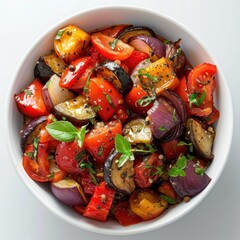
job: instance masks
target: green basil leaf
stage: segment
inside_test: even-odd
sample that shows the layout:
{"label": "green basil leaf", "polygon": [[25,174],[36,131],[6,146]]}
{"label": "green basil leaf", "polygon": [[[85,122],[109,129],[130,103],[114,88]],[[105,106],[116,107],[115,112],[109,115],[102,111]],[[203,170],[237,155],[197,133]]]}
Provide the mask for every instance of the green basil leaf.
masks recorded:
{"label": "green basil leaf", "polygon": [[67,121],[56,121],[58,122],[53,122],[50,124],[46,126],[46,128],[48,132],[54,139],[64,142],[70,142],[74,140],[77,136],[78,135],[78,131],[76,127],[71,123]]}
{"label": "green basil leaf", "polygon": [[118,168],[120,168],[129,160],[129,156],[124,154],[122,154],[119,159],[118,164]]}
{"label": "green basil leaf", "polygon": [[130,156],[131,149],[131,145],[130,144],[122,135],[118,134],[117,134],[115,138],[115,147],[118,152],[124,154],[128,156]]}
{"label": "green basil leaf", "polygon": [[163,194],[160,194],[160,197],[166,201],[170,204],[174,205],[178,203],[173,199],[170,197]]}
{"label": "green basil leaf", "polygon": [[173,167],[169,169],[168,174],[170,177],[175,177],[182,176],[182,177],[186,176],[186,175],[185,171],[177,167]]}
{"label": "green basil leaf", "polygon": [[196,167],[195,169],[195,173],[199,175],[203,176],[205,172],[205,169],[204,169],[200,167]]}
{"label": "green basil leaf", "polygon": [[83,126],[82,126],[80,130],[77,135],[78,143],[79,147],[82,148],[84,142],[85,136],[87,132],[87,126],[89,124],[87,124]]}
{"label": "green basil leaf", "polygon": [[185,169],[185,168],[187,164],[187,160],[185,156],[183,155],[179,157],[176,163],[176,167],[178,167],[180,169]]}
{"label": "green basil leaf", "polygon": [[161,126],[157,129],[160,131],[166,131],[167,130],[166,127],[162,126]]}

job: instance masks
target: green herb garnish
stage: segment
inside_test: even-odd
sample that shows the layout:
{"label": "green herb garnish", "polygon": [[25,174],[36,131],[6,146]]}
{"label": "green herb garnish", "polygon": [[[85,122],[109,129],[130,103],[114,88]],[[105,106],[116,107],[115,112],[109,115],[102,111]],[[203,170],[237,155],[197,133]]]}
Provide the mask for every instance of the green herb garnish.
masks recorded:
{"label": "green herb garnish", "polygon": [[93,106],[92,108],[95,113],[97,113],[101,108],[101,106],[95,105],[97,106]]}
{"label": "green herb garnish", "polygon": [[132,152],[143,153],[153,153],[157,150],[154,148],[153,148],[151,144],[145,143],[145,145],[146,149],[141,149],[137,148],[131,149]]}
{"label": "green herb garnish", "polygon": [[110,96],[106,93],[104,91],[104,96],[105,94],[106,99],[112,108],[114,109],[115,107]]}
{"label": "green herb garnish", "polygon": [[178,203],[172,198],[163,194],[160,194],[160,197],[164,200],[168,202],[168,203],[174,205]]}
{"label": "green herb garnish", "polygon": [[157,129],[162,132],[167,130],[166,127],[162,126],[161,126]]}
{"label": "green herb garnish", "polygon": [[87,132],[87,125],[82,126],[79,131],[72,123],[71,123],[67,121],[64,121],[60,120],[62,121],[52,122],[52,123],[47,125],[46,128],[49,134],[55,139],[59,141],[66,142],[70,142],[76,139],[78,141],[78,145],[82,148],[83,144],[86,132]]}
{"label": "green herb garnish", "polygon": [[59,40],[63,34],[65,30],[65,27],[64,29],[60,29],[57,33],[56,37],[54,38],[57,40]]}
{"label": "green herb garnish", "polygon": [[158,175],[156,176],[160,176],[158,177],[162,176],[163,172],[163,166],[158,166],[160,167],[149,165],[145,165],[145,168],[150,169],[151,169],[150,175],[153,176]]}
{"label": "green herb garnish", "polygon": [[101,144],[98,149],[98,153],[97,154],[99,157],[102,156],[104,148]]}
{"label": "green herb garnish", "polygon": [[169,169],[168,174],[169,176],[174,177],[180,176],[182,177],[186,176],[186,174],[184,170],[187,164],[187,160],[185,156],[184,155],[180,155],[176,163],[173,167]]}
{"label": "green herb garnish", "polygon": [[142,96],[135,104],[136,106],[136,103],[139,103],[140,106],[145,107],[149,105],[150,103],[156,99],[156,96],[152,95],[154,96]]}
{"label": "green herb garnish", "polygon": [[192,106],[193,104],[197,106],[198,107],[200,107],[204,100],[205,100],[206,96],[206,92],[204,90],[199,98],[196,98],[201,94],[198,92],[194,93],[189,96],[189,103],[191,110],[192,108]]}
{"label": "green herb garnish", "polygon": [[35,137],[33,141],[33,146],[34,148],[33,153],[33,159],[36,160],[38,151],[39,137]]}
{"label": "green herb garnish", "polygon": [[174,107],[172,115],[174,121],[177,122],[177,120],[176,109]]}
{"label": "green herb garnish", "polygon": [[114,40],[109,42],[109,46],[110,46],[112,50],[115,50],[117,44],[119,40],[117,37],[115,40],[114,38]]}
{"label": "green herb garnish", "polygon": [[156,83],[159,82],[159,79],[156,77],[148,73],[144,68],[140,68],[138,71],[138,75],[141,76],[146,76],[148,79],[153,80],[151,81]]}
{"label": "green herb garnish", "polygon": [[26,152],[26,154],[29,158],[33,159],[34,153],[32,152]]}
{"label": "green herb garnish", "polygon": [[205,169],[200,167],[196,167],[195,169],[195,173],[199,175],[203,176],[205,172]]}
{"label": "green herb garnish", "polygon": [[121,135],[117,134],[115,138],[115,148],[118,152],[122,154],[119,159],[118,164],[119,169],[121,167],[129,160],[133,161],[135,159],[133,154],[131,150],[131,146],[129,142]]}
{"label": "green herb garnish", "polygon": [[183,141],[179,141],[177,144],[177,146],[188,146],[189,148],[189,150],[192,154],[193,150],[193,143],[187,143]]}
{"label": "green herb garnish", "polygon": [[90,175],[93,183],[96,185],[98,185],[98,182],[95,176],[96,173],[94,169],[93,168],[93,167],[91,163],[81,162],[79,165],[80,168],[84,170],[84,169],[88,169]]}
{"label": "green herb garnish", "polygon": [[85,94],[88,94],[89,90],[90,78],[92,74],[93,70],[89,75],[84,87],[83,90]]}
{"label": "green herb garnish", "polygon": [[169,40],[168,40],[164,41],[164,43],[165,45],[170,44],[173,42]]}
{"label": "green herb garnish", "polygon": [[32,91],[28,89],[23,89],[19,92],[24,92],[29,95],[33,95]]}
{"label": "green herb garnish", "polygon": [[55,173],[53,172],[50,174],[46,176],[50,179],[53,179],[55,175]]}

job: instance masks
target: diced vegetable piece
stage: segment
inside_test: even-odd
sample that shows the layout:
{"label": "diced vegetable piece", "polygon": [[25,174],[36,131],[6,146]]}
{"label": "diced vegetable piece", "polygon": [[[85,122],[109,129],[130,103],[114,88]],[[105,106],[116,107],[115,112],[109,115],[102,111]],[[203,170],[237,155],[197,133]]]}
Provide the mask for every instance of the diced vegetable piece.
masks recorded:
{"label": "diced vegetable piece", "polygon": [[145,120],[141,118],[137,118],[130,121],[124,126],[123,131],[123,135],[131,144],[146,143],[151,144],[152,140],[152,132],[150,126],[148,125],[147,124]]}
{"label": "diced vegetable piece", "polygon": [[134,167],[135,173],[134,180],[137,186],[141,188],[144,188],[151,187],[154,182],[162,175],[163,171],[163,162],[162,160],[163,156],[156,152],[147,156],[134,161]]}
{"label": "diced vegetable piece", "polygon": [[199,193],[204,189],[205,189],[211,180],[211,179],[204,171],[200,174],[196,173],[197,171],[198,165],[197,165],[193,162],[188,160],[186,166],[184,170],[186,176],[184,176],[170,177],[170,181],[172,186],[179,196],[183,198],[186,197],[193,197]]}
{"label": "diced vegetable piece", "polygon": [[171,198],[172,200],[176,201],[177,197],[177,195],[172,186],[170,182],[168,181],[164,181],[164,183],[163,181],[159,187],[158,186],[158,191],[166,196]]}
{"label": "diced vegetable piece", "polygon": [[185,136],[187,140],[193,143],[194,149],[199,156],[205,158],[203,159],[212,160],[214,156],[212,152],[213,143],[215,136],[215,132],[212,126],[205,129],[202,124],[198,120],[191,118],[187,119]]}
{"label": "diced vegetable piece", "polygon": [[64,179],[57,182],[53,182],[50,186],[51,186],[51,189],[55,197],[63,203],[67,205],[74,206],[79,206],[84,205],[87,203],[87,199],[81,187],[77,182],[72,179]]}
{"label": "diced vegetable piece", "polygon": [[100,123],[95,126],[91,131],[86,134],[85,138],[84,145],[86,148],[97,162],[104,163],[112,150],[114,147],[114,141],[116,134],[122,134],[122,125],[120,121],[118,120],[114,120],[104,124]]}
{"label": "diced vegetable piece", "polygon": [[41,130],[41,129],[45,127],[47,119],[46,116],[43,116],[36,118],[32,120],[26,125],[24,127],[21,133],[21,137],[20,144],[22,152],[23,153],[27,146],[33,144],[34,140],[34,138],[38,137]]}
{"label": "diced vegetable piece", "polygon": [[168,205],[167,201],[163,200],[157,193],[152,190],[148,189],[143,189],[145,190],[139,189],[141,190],[135,191],[130,195],[129,201],[131,210],[137,215],[141,217],[144,221],[148,220],[153,219],[157,217],[162,213],[164,212]]}
{"label": "diced vegetable piece", "polygon": [[64,28],[59,30],[56,35],[54,42],[54,47],[55,51],[61,60],[62,59],[65,63],[69,64],[78,58],[83,56],[90,42],[90,35],[81,29],[73,25],[69,25]]}
{"label": "diced vegetable piece", "polygon": [[159,95],[162,91],[166,89],[170,89],[173,90],[178,85],[179,81],[176,75],[172,69],[170,67],[166,58],[163,57],[143,69],[138,73],[140,81],[143,87],[143,88],[148,90],[149,94],[151,94],[153,90],[153,87],[157,95]]}
{"label": "diced vegetable piece", "polygon": [[107,187],[106,183],[104,182],[103,181],[100,185],[95,188],[95,191],[89,202],[83,215],[90,218],[104,222],[106,222],[110,209],[111,208],[115,193],[115,191]]}
{"label": "diced vegetable piece", "polygon": [[47,110],[42,97],[41,93],[43,86],[41,82],[37,79],[36,79],[30,83],[27,87],[26,89],[22,89],[19,93],[14,96],[16,102],[19,110],[22,114],[27,116],[31,118],[36,118],[40,116],[47,115]]}
{"label": "diced vegetable piece", "polygon": [[137,215],[131,211],[129,204],[129,202],[125,200],[126,201],[119,201],[116,205],[114,209],[114,215],[117,220],[120,224],[124,226],[128,226],[142,222],[142,218],[141,218]]}
{"label": "diced vegetable piece", "polygon": [[100,77],[104,79],[105,80],[107,80],[115,86],[118,91],[122,93],[124,95],[128,93],[126,92],[129,92],[133,85],[133,83],[130,77],[129,76],[121,66],[114,62],[106,62],[101,65],[95,70],[96,72],[97,77]]}
{"label": "diced vegetable piece", "polygon": [[104,167],[104,178],[106,183],[115,190],[121,193],[125,194],[129,194],[134,191],[135,185],[133,178],[134,174],[133,161],[127,161],[123,166],[119,168],[118,165],[119,159],[121,155],[121,154],[116,151],[113,151],[109,156],[105,162]]}
{"label": "diced vegetable piece", "polygon": [[140,35],[144,35],[156,37],[156,35],[152,29],[148,27],[144,26],[130,26],[130,27],[123,29],[117,36],[117,38],[122,40],[123,42],[128,43],[129,39],[136,36]]}
{"label": "diced vegetable piece", "polygon": [[59,119],[61,119],[64,117],[71,122],[76,125],[82,125],[87,123],[90,119],[95,118],[96,114],[93,109],[88,103],[86,99],[83,95],[79,95],[79,96],[73,99],[60,103],[54,107],[54,112],[55,116]]}
{"label": "diced vegetable piece", "polygon": [[51,112],[54,106],[58,104],[62,103],[66,101],[74,98],[75,96],[72,92],[67,89],[63,88],[59,86],[60,78],[55,74],[54,74],[47,83],[42,90],[42,96],[45,104],[48,111]]}
{"label": "diced vegetable piece", "polygon": [[169,61],[173,68],[176,74],[182,71],[185,66],[186,62],[186,58],[185,55],[180,46],[181,39],[178,39],[177,41],[173,43],[171,42],[168,44],[166,44],[166,57]]}
{"label": "diced vegetable piece", "polygon": [[34,73],[35,77],[39,79],[44,83],[46,83],[52,76],[52,75],[56,74],[59,76],[61,76],[64,71],[65,71],[66,65],[60,60],[56,54],[57,53],[52,53],[52,54],[44,56],[39,58],[34,69]]}

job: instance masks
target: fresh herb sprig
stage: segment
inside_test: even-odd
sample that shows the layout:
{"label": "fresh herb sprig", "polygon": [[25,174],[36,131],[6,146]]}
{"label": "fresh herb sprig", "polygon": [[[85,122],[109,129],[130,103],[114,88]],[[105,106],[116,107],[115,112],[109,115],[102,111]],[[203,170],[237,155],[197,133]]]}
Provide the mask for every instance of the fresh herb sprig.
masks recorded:
{"label": "fresh herb sprig", "polygon": [[194,93],[189,96],[189,105],[192,110],[193,104],[198,107],[200,107],[204,100],[205,100],[206,96],[206,92],[204,91],[203,90],[202,94],[199,92]]}
{"label": "fresh herb sprig", "polygon": [[138,75],[140,76],[144,76],[148,78],[150,80],[155,83],[159,82],[159,79],[155,76],[154,76],[147,72],[144,68],[140,68],[138,71]]}
{"label": "fresh herb sprig", "polygon": [[87,125],[82,126],[79,130],[71,123],[68,121],[58,121],[56,122],[52,122],[52,123],[47,125],[46,128],[49,134],[55,139],[59,141],[66,142],[70,142],[76,139],[78,141],[78,145],[81,147],[83,146],[85,135],[88,131],[87,129]]}
{"label": "fresh herb sprig", "polygon": [[110,46],[112,50],[115,50],[117,44],[119,40],[117,37],[115,40],[114,38],[114,40],[109,42],[109,46]]}
{"label": "fresh herb sprig", "polygon": [[187,164],[187,159],[184,155],[180,155],[175,165],[169,169],[168,174],[171,177],[179,177],[177,176],[185,177],[186,175],[186,174],[184,170]]}
{"label": "fresh herb sprig", "polygon": [[189,148],[189,150],[192,154],[193,150],[193,143],[187,143],[183,141],[179,141],[177,144],[177,146],[188,146]]}
{"label": "fresh herb sprig", "polygon": [[146,148],[146,149],[133,148],[132,150],[131,145],[122,135],[118,134],[117,134],[115,138],[115,148],[121,155],[118,162],[118,166],[119,168],[123,166],[128,160],[133,161],[135,158],[133,152],[144,153],[152,153],[156,151],[157,150],[150,145],[152,144],[145,144]]}
{"label": "fresh herb sprig", "polygon": [[155,95],[149,96],[150,95],[146,96],[143,96],[136,102],[139,103],[140,106],[145,107],[149,105],[151,103],[156,99],[156,96]]}

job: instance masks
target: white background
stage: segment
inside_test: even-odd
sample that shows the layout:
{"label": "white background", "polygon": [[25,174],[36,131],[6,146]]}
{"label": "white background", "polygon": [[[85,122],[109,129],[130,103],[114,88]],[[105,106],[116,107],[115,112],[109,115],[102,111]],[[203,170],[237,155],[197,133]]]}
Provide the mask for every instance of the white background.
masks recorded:
{"label": "white background", "polygon": [[[92,7],[107,4],[128,4],[148,7],[166,14],[180,21],[197,34],[205,43],[218,60],[225,74],[232,93],[234,108],[235,120],[234,135],[232,146],[227,165],[219,181],[211,192],[200,205],[185,217],[168,226],[153,232],[135,236],[123,237],[127,240],[163,239],[165,240],[180,239],[189,240],[187,239],[236,240],[240,237],[240,189],[239,185],[240,163],[239,155],[240,131],[240,113],[239,109],[240,99],[240,1],[236,0],[180,0],[155,0],[133,1],[103,0],[99,1],[65,0],[59,0],[55,1],[47,0],[36,1],[32,0],[0,0],[0,90],[1,128],[7,90],[14,73],[16,66],[30,45],[45,31],[60,20],[78,11]],[[102,240],[119,239],[124,238],[99,235],[79,230],[65,223],[42,205],[30,192],[21,181],[14,169],[7,153],[3,135],[0,133],[1,148],[0,168],[0,240],[49,240],[75,239]]]}

